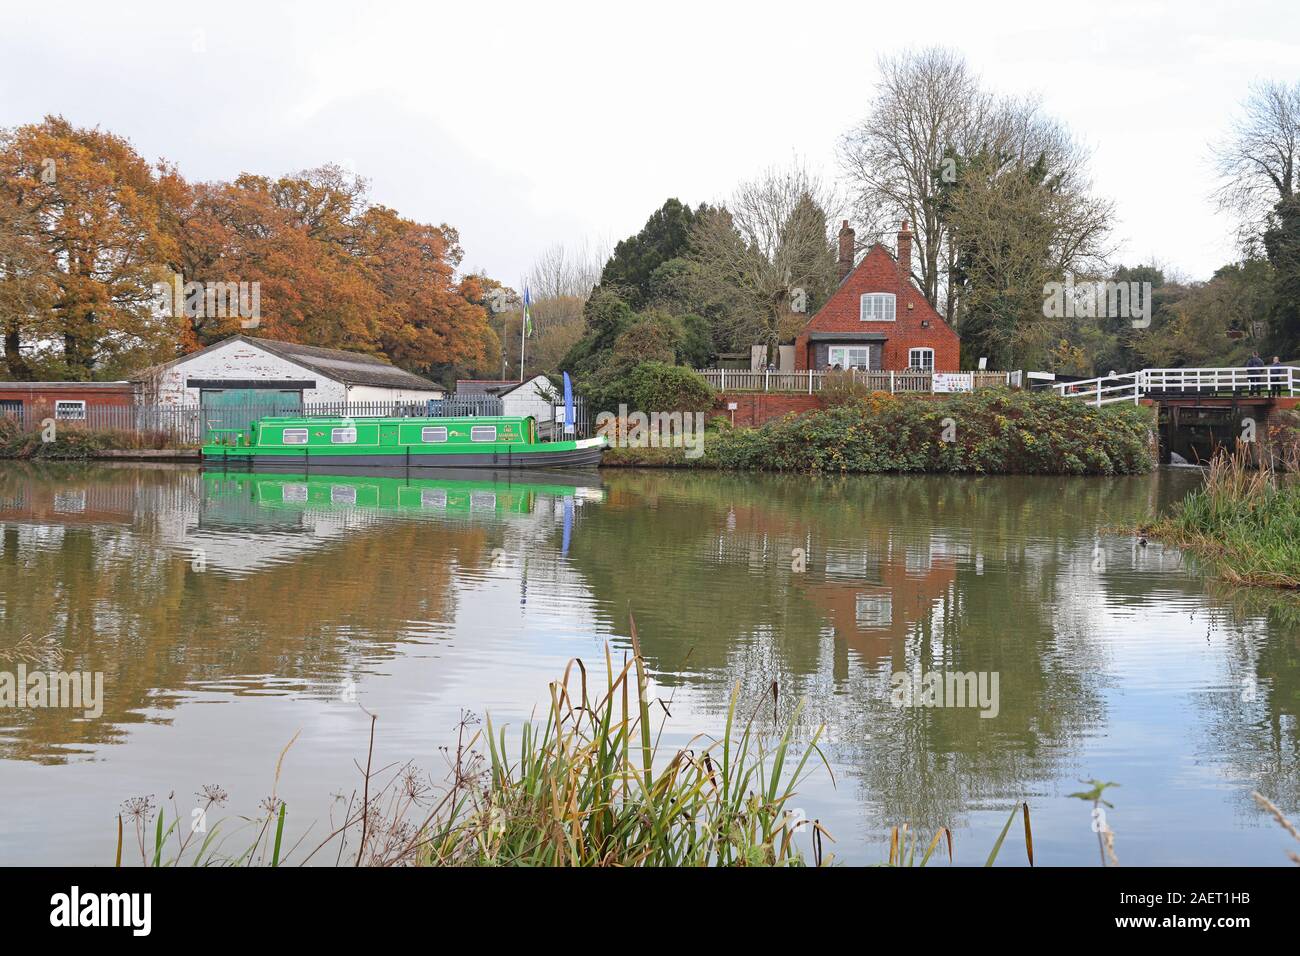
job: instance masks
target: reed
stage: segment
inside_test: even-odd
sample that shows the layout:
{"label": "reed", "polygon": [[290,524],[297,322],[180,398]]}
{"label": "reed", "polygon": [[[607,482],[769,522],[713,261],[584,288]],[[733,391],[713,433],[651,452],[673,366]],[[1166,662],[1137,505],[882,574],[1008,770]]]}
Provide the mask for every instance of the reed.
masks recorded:
{"label": "reed", "polygon": [[1246,445],[1239,443],[1233,451],[1216,454],[1209,466],[1204,485],[1184,498],[1169,515],[1146,526],[1143,531],[1210,559],[1221,577],[1232,583],[1300,589],[1300,479],[1295,471],[1282,471],[1265,458],[1256,468]]}
{"label": "reed", "polygon": [[[603,693],[593,694],[584,662],[572,659],[560,680],[551,684],[546,717],[525,722],[514,736],[489,718],[480,730],[472,716],[463,714],[446,781],[434,788],[409,763],[381,777],[372,767],[374,724],[359,797],[349,800],[341,821],[299,863],[310,863],[324,851],[360,866],[789,866],[830,864],[829,835],[818,820],[809,821],[791,804],[817,761],[831,773],[818,745],[822,727],[796,752],[795,737],[802,701],[780,727],[760,726],[758,704],[747,716],[739,710],[739,683],[733,690],[721,738],[695,737],[683,748],[667,751],[660,743],[669,707],[650,698],[648,678],[633,623],[633,655],[618,666],[605,648]],[[165,808],[154,817],[150,798],[136,798],[123,806],[133,823],[141,861],[144,866],[283,865],[297,847],[283,848],[286,806],[273,795],[263,806],[263,816],[243,819],[234,832],[218,837],[219,822],[199,843],[175,803],[169,824]],[[226,799],[220,788],[204,788],[205,812]],[[124,827],[119,816],[117,860],[121,865]],[[656,727],[656,704],[664,717]]]}

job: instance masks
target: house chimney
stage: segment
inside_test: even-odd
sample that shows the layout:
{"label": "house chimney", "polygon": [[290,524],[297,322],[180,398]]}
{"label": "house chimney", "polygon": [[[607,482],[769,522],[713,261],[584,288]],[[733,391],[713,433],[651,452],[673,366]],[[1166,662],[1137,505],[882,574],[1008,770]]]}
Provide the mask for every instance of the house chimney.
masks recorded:
{"label": "house chimney", "polygon": [[904,281],[910,281],[912,273],[911,255],[913,234],[909,229],[907,220],[903,220],[901,229],[897,236],[897,264],[900,275]]}
{"label": "house chimney", "polygon": [[843,220],[842,227],[838,235],[838,248],[839,252],[838,265],[839,280],[842,282],[853,268],[855,235],[854,229],[850,228],[848,220]]}

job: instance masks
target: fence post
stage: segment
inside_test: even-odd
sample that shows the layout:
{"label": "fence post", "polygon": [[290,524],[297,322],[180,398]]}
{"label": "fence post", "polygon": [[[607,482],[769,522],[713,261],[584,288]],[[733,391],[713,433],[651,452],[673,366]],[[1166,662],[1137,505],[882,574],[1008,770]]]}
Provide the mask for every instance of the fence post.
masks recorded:
{"label": "fence post", "polygon": [[893,370],[890,370],[889,374],[890,390],[891,394],[895,393],[895,374]]}
{"label": "fence post", "polygon": [[726,370],[725,367],[720,370],[721,375],[720,380],[721,382],[720,387],[720,391],[725,392],[725,374]]}
{"label": "fence post", "polygon": [[764,376],[765,374],[764,383],[764,392],[770,391],[770,369],[765,369]]}

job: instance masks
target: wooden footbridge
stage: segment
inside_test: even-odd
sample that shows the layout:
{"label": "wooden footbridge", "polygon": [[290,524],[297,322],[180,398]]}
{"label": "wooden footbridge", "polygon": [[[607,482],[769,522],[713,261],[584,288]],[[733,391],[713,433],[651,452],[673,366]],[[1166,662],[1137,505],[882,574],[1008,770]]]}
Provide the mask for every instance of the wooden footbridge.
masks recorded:
{"label": "wooden footbridge", "polygon": [[1292,407],[1296,402],[1296,391],[1300,384],[1300,368],[1289,366],[1251,368],[1201,368],[1149,369],[1054,385],[1053,389],[1064,396],[1101,406],[1119,402],[1193,405],[1208,402],[1218,406],[1239,402],[1254,404],[1275,404],[1279,407]]}
{"label": "wooden footbridge", "polygon": [[1271,413],[1300,404],[1300,368],[1289,366],[1263,367],[1152,369],[1054,385],[1053,389],[1063,396],[1100,407],[1122,402],[1157,406],[1161,462],[1169,462],[1173,451],[1189,461],[1207,460],[1218,446],[1233,447],[1237,439],[1248,435],[1267,443],[1269,432],[1265,426]]}

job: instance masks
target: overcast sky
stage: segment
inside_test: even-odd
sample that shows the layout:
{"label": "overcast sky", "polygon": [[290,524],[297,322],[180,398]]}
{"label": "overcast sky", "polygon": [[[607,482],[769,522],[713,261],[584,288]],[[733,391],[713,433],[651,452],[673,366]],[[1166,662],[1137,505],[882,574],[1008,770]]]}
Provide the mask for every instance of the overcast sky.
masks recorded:
{"label": "overcast sky", "polygon": [[18,3],[6,0],[0,15],[0,126],[35,122],[49,112],[126,136],[145,158],[173,160],[190,180],[229,179],[244,171],[274,176],[333,161],[372,180],[372,198],[418,220],[449,223],[460,230],[467,270],[481,268],[511,285],[548,245],[609,244],[635,231],[669,195],[693,204],[725,198],[739,181],[797,156],[828,178],[839,176],[834,150],[840,135],[870,107],[878,54],[934,44],[960,49],[992,91],[1040,94],[1045,112],[1065,122],[1092,151],[1096,191],[1117,204],[1119,262],[1156,261],[1191,278],[1204,278],[1234,255],[1229,225],[1212,207],[1208,145],[1222,134],[1254,78],[1300,79],[1300,2],[1165,3],[843,3],[562,3],[558,2],[362,3]]}

